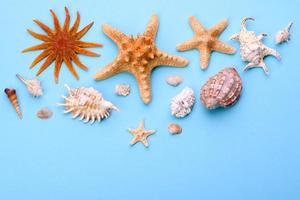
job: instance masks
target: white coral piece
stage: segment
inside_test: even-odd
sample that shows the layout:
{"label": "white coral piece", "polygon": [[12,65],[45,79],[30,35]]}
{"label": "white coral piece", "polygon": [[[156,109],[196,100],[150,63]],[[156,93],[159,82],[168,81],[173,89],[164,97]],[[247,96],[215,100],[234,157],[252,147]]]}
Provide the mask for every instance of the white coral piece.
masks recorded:
{"label": "white coral piece", "polygon": [[18,74],[16,74],[17,78],[21,80],[26,86],[30,94],[35,97],[38,97],[43,95],[43,90],[41,86],[41,81],[37,80],[39,79],[28,80],[26,79],[22,76]]}
{"label": "white coral piece", "polygon": [[96,120],[100,122],[101,120],[110,116],[110,111],[114,110],[116,111],[120,110],[110,102],[105,100],[99,92],[95,89],[91,87],[88,88],[84,87],[75,88],[71,88],[67,85],[65,85],[69,93],[68,97],[63,96],[61,97],[65,99],[65,103],[57,105],[66,107],[64,113],[72,113],[74,118],[80,117],[80,120],[84,120],[85,123],[89,122],[94,123]]}
{"label": "white coral piece", "polygon": [[242,60],[245,61],[249,62],[244,69],[244,71],[254,67],[260,67],[264,70],[265,74],[266,74],[270,73],[268,68],[264,62],[264,57],[270,55],[271,55],[275,57],[279,60],[281,60],[279,53],[275,50],[264,45],[262,41],[265,36],[267,36],[267,33],[263,33],[257,36],[256,35],[254,31],[248,31],[245,24],[247,20],[254,20],[254,19],[250,17],[246,17],[242,20],[241,25],[241,31],[231,36],[231,39],[235,39],[239,41],[240,43],[240,52]]}
{"label": "white coral piece", "polygon": [[293,22],[290,22],[287,27],[282,30],[278,31],[275,37],[275,40],[276,44],[280,44],[284,42],[288,42],[290,39],[290,30],[293,24]]}
{"label": "white coral piece", "polygon": [[184,117],[189,114],[192,110],[193,106],[195,102],[195,97],[194,92],[192,88],[186,87],[188,88],[183,89],[178,95],[172,98],[170,106],[171,111],[172,112],[170,113],[176,117],[180,118]]}

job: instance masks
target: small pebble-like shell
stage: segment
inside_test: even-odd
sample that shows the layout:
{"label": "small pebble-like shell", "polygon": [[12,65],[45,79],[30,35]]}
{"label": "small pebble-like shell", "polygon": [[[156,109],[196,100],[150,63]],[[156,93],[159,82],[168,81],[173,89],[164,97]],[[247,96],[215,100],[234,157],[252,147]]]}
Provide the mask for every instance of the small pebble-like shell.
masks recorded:
{"label": "small pebble-like shell", "polygon": [[73,119],[78,117],[86,123],[89,122],[94,123],[96,120],[100,122],[103,119],[109,117],[112,110],[118,111],[118,108],[110,102],[105,100],[102,96],[102,94],[95,89],[91,87],[88,88],[86,87],[71,88],[67,85],[65,85],[69,93],[68,97],[62,96],[62,97],[66,102],[57,104],[65,107],[65,113],[73,113]]}
{"label": "small pebble-like shell", "polygon": [[168,130],[170,134],[175,135],[180,134],[182,131],[182,129],[180,125],[179,124],[171,123],[168,125]]}
{"label": "small pebble-like shell", "polygon": [[130,90],[130,85],[128,84],[117,84],[115,87],[115,93],[119,96],[127,96],[130,94],[131,88]]}
{"label": "small pebble-like shell", "polygon": [[18,100],[16,92],[16,90],[11,88],[6,88],[4,91],[6,94],[11,103],[16,111],[20,119],[22,119],[23,115],[22,117],[22,114]]}
{"label": "small pebble-like shell", "polygon": [[41,86],[41,82],[37,79],[29,80],[26,79],[22,76],[18,74],[16,74],[17,78],[21,80],[26,86],[30,94],[35,97],[42,96],[43,94],[43,90]]}
{"label": "small pebble-like shell", "polygon": [[222,70],[217,74],[210,78],[209,79],[204,85],[201,90],[201,100],[205,107],[209,109],[214,109],[218,107],[227,107],[234,104],[239,99],[242,89],[242,84],[241,79],[235,68],[226,68]]}
{"label": "small pebble-like shell", "polygon": [[173,86],[178,86],[181,82],[182,84],[183,78],[179,75],[172,75],[174,76],[169,76],[166,78],[166,82],[170,85]]}
{"label": "small pebble-like shell", "polygon": [[171,114],[178,118],[180,118],[184,117],[189,114],[192,110],[193,106],[195,102],[195,97],[194,92],[192,88],[186,87],[188,88],[183,89],[177,96],[173,97],[170,104]]}
{"label": "small pebble-like shell", "polygon": [[37,112],[37,117],[41,119],[47,119],[52,117],[53,113],[51,110],[46,107],[41,109]]}

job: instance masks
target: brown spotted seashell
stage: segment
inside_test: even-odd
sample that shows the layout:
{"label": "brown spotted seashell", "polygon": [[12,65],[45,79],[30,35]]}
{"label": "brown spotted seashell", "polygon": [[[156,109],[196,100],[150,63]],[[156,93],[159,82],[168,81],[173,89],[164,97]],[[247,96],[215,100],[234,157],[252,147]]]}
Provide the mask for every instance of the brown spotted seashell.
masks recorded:
{"label": "brown spotted seashell", "polygon": [[214,109],[220,107],[224,107],[224,108],[232,105],[237,102],[240,96],[242,88],[242,82],[240,77],[236,70],[233,68],[226,68],[222,70],[217,74],[211,77],[204,85],[201,90],[201,95],[200,97],[203,104],[209,109]]}
{"label": "brown spotted seashell", "polygon": [[5,88],[4,92],[5,92],[8,98],[16,111],[20,119],[22,119],[22,114],[18,100],[16,92],[16,90],[11,88]]}

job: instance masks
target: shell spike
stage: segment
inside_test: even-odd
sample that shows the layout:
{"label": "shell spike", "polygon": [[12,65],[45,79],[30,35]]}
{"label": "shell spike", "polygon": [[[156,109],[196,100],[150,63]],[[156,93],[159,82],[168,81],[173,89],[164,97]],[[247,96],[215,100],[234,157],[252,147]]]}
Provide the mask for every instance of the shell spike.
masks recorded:
{"label": "shell spike", "polygon": [[27,79],[26,79],[22,76],[20,74],[16,74],[16,77],[20,80],[25,84],[27,85],[28,83],[27,84]]}
{"label": "shell spike", "polygon": [[255,19],[251,17],[245,17],[244,19],[243,17],[241,24],[241,28],[243,31],[247,31],[246,27],[246,23],[249,19],[250,20],[254,21]]}
{"label": "shell spike", "polygon": [[293,24],[293,22],[290,22],[286,28],[287,31],[289,32]]}

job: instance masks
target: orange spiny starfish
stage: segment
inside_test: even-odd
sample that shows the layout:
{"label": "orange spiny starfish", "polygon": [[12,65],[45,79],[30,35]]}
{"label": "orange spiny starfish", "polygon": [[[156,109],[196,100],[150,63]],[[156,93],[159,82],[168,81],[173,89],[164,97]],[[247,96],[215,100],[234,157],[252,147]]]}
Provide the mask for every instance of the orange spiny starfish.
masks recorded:
{"label": "orange spiny starfish", "polygon": [[100,44],[89,42],[85,42],[80,40],[92,26],[93,22],[84,27],[82,30],[78,31],[80,20],[80,15],[78,11],[77,13],[76,20],[71,28],[69,27],[70,19],[69,10],[65,7],[66,17],[62,28],[57,17],[55,13],[51,9],[50,11],[53,17],[54,25],[54,29],[49,28],[48,26],[37,20],[33,21],[45,31],[47,35],[36,33],[28,29],[28,32],[34,37],[38,39],[43,41],[43,43],[30,47],[22,51],[23,52],[33,51],[38,50],[43,50],[42,54],[39,54],[31,64],[30,68],[32,68],[38,63],[42,60],[46,58],[45,62],[41,66],[36,75],[41,74],[49,65],[55,61],[55,67],[54,72],[55,82],[58,83],[58,78],[62,63],[63,61],[70,71],[75,77],[77,80],[79,77],[73,66],[72,61],[79,67],[84,70],[89,69],[79,59],[77,54],[81,54],[91,56],[101,56],[89,50],[83,49],[89,47],[102,47],[102,45]]}

